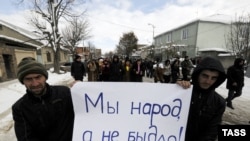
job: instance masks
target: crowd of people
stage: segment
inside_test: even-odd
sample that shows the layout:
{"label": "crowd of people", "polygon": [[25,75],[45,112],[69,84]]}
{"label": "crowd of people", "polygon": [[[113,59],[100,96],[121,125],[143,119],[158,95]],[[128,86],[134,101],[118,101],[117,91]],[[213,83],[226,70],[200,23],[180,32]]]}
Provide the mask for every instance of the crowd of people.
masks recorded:
{"label": "crowd of people", "polygon": [[[74,79],[78,81],[83,81],[83,77],[88,75],[88,81],[133,82],[142,82],[142,76],[154,78],[155,82],[168,83],[175,83],[184,88],[188,88],[193,84],[189,112],[187,116],[187,123],[185,137],[185,141],[215,141],[218,135],[218,127],[221,123],[226,106],[233,109],[232,100],[242,94],[242,89],[244,85],[244,74],[243,70],[244,60],[240,58],[236,58],[234,63],[226,72],[222,64],[219,60],[209,57],[204,57],[192,71],[192,64],[187,55],[182,62],[178,57],[172,61],[166,59],[163,64],[158,58],[154,61],[137,59],[133,61],[129,59],[121,60],[115,55],[112,59],[92,60],[84,64],[81,60],[81,56],[75,56],[71,69],[71,74]],[[18,140],[47,141],[53,141],[57,140],[64,141],[68,141],[72,140],[74,117],[74,112],[70,88],[66,86],[52,86],[47,83],[48,73],[45,67],[34,59],[35,58],[24,58],[18,65],[17,79],[25,86],[27,90],[23,97],[16,101],[12,107],[15,131],[16,136]],[[226,100],[214,90],[227,80],[227,86],[229,90],[227,99]]]}
{"label": "crowd of people", "polygon": [[[88,81],[104,81],[109,82],[107,81],[114,82],[142,82],[144,76],[150,78],[154,78],[155,83],[161,82],[159,83],[176,83],[176,81],[180,79],[190,81],[191,71],[194,67],[193,63],[189,57],[185,55],[185,59],[181,62],[180,58],[175,58],[171,60],[169,59],[163,61],[158,58],[154,60],[148,59],[130,59],[128,58],[122,59],[115,55],[111,58],[106,58],[94,59],[89,61],[81,62],[81,56],[76,55],[71,67],[71,75],[77,80],[82,81],[84,76],[88,75]],[[81,67],[85,65],[85,68]]]}

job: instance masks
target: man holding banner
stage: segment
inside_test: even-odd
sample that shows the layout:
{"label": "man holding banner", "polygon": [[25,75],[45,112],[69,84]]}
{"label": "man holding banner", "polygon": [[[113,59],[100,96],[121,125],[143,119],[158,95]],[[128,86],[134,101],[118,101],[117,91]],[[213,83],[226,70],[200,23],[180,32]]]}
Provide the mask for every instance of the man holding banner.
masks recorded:
{"label": "man holding banner", "polygon": [[[223,66],[218,60],[206,56],[202,61],[195,69],[192,75],[192,85],[187,81],[178,81],[179,86],[175,84],[139,83],[126,83],[126,89],[123,82],[119,83],[109,82],[104,83],[94,82],[90,83],[82,82],[75,83],[71,90],[75,114],[75,119],[73,137],[73,141],[100,140],[117,140],[121,141],[126,140],[133,141],[137,140],[149,141],[153,140],[194,141],[214,141],[218,135],[217,128],[222,120],[222,116],[225,110],[225,100],[214,90],[225,81],[226,77]],[[188,89],[179,88],[181,86]]]}
{"label": "man holding banner", "polygon": [[[210,57],[205,57],[198,65],[195,69],[192,75],[192,80],[193,88],[191,101],[190,106],[188,119],[186,133],[185,137],[185,141],[215,141],[217,137],[218,133],[217,129],[220,124],[222,120],[223,112],[224,114],[226,104],[224,98],[219,95],[215,90],[215,89],[225,81],[226,75],[223,67],[220,61]],[[190,85],[190,81],[177,81],[177,83],[187,89]]]}

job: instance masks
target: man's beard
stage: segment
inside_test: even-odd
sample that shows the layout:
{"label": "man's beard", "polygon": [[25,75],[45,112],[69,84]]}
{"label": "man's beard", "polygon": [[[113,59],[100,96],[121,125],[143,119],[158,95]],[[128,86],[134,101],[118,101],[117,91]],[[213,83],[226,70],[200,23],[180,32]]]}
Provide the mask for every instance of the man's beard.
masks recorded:
{"label": "man's beard", "polygon": [[39,85],[40,86],[30,87],[29,90],[32,94],[33,93],[34,96],[40,96],[44,95],[46,88],[45,86]]}

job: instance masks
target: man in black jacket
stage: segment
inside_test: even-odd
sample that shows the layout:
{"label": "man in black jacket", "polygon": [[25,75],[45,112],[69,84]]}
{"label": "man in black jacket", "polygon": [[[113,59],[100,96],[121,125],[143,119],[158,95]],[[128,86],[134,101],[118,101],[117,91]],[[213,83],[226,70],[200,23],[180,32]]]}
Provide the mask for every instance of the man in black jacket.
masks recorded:
{"label": "man in black jacket", "polygon": [[[226,75],[223,67],[220,61],[210,57],[206,57],[202,59],[202,60],[195,69],[191,76],[192,78],[193,89],[192,94],[189,112],[187,126],[186,130],[185,141],[215,141],[217,137],[218,133],[217,129],[221,122],[223,114],[225,110],[226,104],[224,98],[217,93],[215,89],[225,81]],[[191,83],[188,81],[177,81],[177,83],[185,88],[190,87]]]}
{"label": "man in black jacket", "polygon": [[234,61],[234,64],[227,69],[227,82],[226,87],[229,91],[228,92],[228,97],[226,98],[227,102],[227,106],[232,109],[234,109],[233,105],[232,104],[232,100],[237,97],[239,97],[242,93],[242,89],[244,85],[244,59],[240,58],[236,58]]}
{"label": "man in black jacket", "polygon": [[183,80],[188,81],[190,80],[189,75],[190,77],[191,69],[193,67],[192,63],[187,55],[186,57],[185,55],[185,59],[181,62],[181,66],[182,70]]}
{"label": "man in black jacket", "polygon": [[74,62],[72,62],[71,67],[71,75],[77,82],[77,80],[82,81],[83,81],[84,75],[86,75],[86,72],[85,67],[82,61],[81,60],[81,56],[77,55],[76,55],[74,59]]}
{"label": "man in black jacket", "polygon": [[117,55],[114,55],[112,61],[110,65],[110,70],[109,81],[114,82],[120,82],[122,81],[122,77],[124,72],[123,68],[122,63]]}
{"label": "man in black jacket", "polygon": [[19,80],[27,89],[26,94],[17,101],[12,107],[13,116],[14,122],[15,133],[18,141],[71,141],[72,139],[74,119],[74,113],[73,106],[70,89],[65,86],[51,86],[45,82],[48,77],[48,73],[44,66],[31,58],[25,58],[19,63],[18,67],[17,76]]}

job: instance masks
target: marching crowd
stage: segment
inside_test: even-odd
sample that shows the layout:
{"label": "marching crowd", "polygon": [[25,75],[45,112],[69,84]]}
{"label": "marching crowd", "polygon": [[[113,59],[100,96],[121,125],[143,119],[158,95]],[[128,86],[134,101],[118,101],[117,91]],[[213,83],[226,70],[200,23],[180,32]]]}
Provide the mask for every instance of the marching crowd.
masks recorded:
{"label": "marching crowd", "polygon": [[[169,59],[162,61],[158,58],[154,60],[146,59],[144,60],[140,59],[132,60],[128,58],[121,59],[116,55],[113,56],[113,58],[108,58],[96,60],[92,60],[88,62],[81,62],[81,56],[76,55],[71,67],[71,75],[77,80],[83,81],[83,76],[88,75],[88,81],[125,82],[142,82],[144,76],[149,78],[153,78],[155,83],[176,83],[178,80],[191,81],[191,76],[194,69],[196,65],[200,63],[200,58],[196,60],[188,58],[190,57],[185,55],[184,59],[177,58]],[[240,96],[242,93],[242,89],[244,86],[244,70],[245,60],[241,58],[236,58],[233,63],[233,65],[228,68],[226,72],[227,74],[227,89],[229,90],[228,95],[226,99],[227,107],[234,109],[232,102],[233,99]]]}
{"label": "marching crowd", "polygon": [[185,80],[190,80],[191,72],[194,67],[195,62],[191,60],[188,56],[185,56],[184,60],[180,62],[180,58],[175,58],[171,60],[169,59],[162,61],[157,57],[156,60],[142,59],[136,59],[132,60],[128,58],[121,59],[116,55],[113,56],[113,58],[104,58],[94,60],[94,59],[87,62],[81,62],[81,56],[76,55],[74,61],[71,66],[71,74],[75,80],[79,80],[82,81],[84,76],[88,75],[88,81],[96,81],[127,82],[142,82],[143,77],[153,78],[155,83],[176,83],[176,81],[180,79]]}

